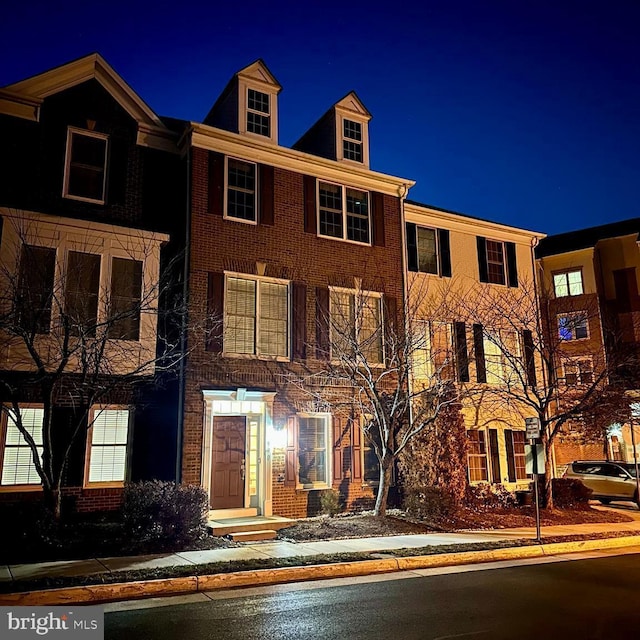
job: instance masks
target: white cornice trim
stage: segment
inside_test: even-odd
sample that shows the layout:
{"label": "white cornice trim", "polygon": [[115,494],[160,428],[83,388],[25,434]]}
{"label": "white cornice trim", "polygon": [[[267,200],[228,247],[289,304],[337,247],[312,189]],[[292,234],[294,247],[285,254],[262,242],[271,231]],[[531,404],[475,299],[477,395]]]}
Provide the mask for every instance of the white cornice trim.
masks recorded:
{"label": "white cornice trim", "polygon": [[279,168],[313,176],[330,181],[379,192],[398,197],[404,196],[408,190],[414,185],[415,181],[392,176],[330,160],[256,139],[249,140],[245,137],[219,129],[198,123],[192,122],[191,142],[193,146],[240,158],[270,165]]}
{"label": "white cornice trim", "polygon": [[533,238],[543,239],[547,234],[514,227],[494,222],[481,220],[463,215],[443,211],[424,206],[404,202],[405,221],[442,228],[452,231],[474,235],[481,233],[495,239],[530,245]]}

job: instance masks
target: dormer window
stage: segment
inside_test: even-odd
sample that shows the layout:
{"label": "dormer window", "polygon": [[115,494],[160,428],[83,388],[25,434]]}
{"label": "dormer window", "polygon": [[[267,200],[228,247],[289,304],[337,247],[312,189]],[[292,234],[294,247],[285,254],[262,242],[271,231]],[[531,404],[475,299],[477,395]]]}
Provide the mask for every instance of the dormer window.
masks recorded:
{"label": "dormer window", "polygon": [[247,98],[247,132],[253,133],[270,138],[270,97],[268,94],[249,88]]}
{"label": "dormer window", "polygon": [[343,158],[357,162],[362,163],[363,159],[362,146],[362,124],[345,118],[343,121]]}
{"label": "dormer window", "polygon": [[68,129],[63,197],[100,204],[105,203],[107,154],[108,150],[108,135],[72,128]]}

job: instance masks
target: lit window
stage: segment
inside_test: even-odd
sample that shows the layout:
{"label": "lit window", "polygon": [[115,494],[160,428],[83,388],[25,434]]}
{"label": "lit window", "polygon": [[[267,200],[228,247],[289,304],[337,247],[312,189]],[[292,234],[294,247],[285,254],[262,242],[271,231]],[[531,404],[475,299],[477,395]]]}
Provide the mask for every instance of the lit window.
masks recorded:
{"label": "lit window", "polygon": [[328,444],[330,440],[329,434],[330,416],[322,414],[307,414],[297,416],[298,441],[298,484],[305,488],[329,487],[330,472]]}
{"label": "lit window", "polygon": [[583,294],[583,289],[582,270],[573,270],[565,272],[553,274],[553,279],[555,295],[557,297],[575,296]]}
{"label": "lit window", "polygon": [[484,431],[476,430],[467,431],[468,449],[468,460],[469,478],[471,482],[484,481],[488,481],[487,466],[487,459],[485,439],[485,435]]}
{"label": "lit window", "polygon": [[110,325],[108,329],[108,335],[110,339],[139,340],[141,301],[142,277],[142,262],[133,260],[118,258],[112,258]]}
{"label": "lit window", "polygon": [[68,132],[65,171],[65,182],[63,192],[64,197],[98,203],[104,203],[105,199],[106,171],[108,140],[106,135],[88,131],[81,131],[69,127]]}
{"label": "lit window", "polygon": [[90,420],[93,420],[89,433],[87,483],[124,483],[126,471],[127,446],[129,422],[129,409],[103,409],[94,409],[90,414]]}
{"label": "lit window", "polygon": [[224,351],[227,353],[288,358],[289,298],[287,283],[241,277],[227,276],[226,283],[224,328]]}
{"label": "lit window", "polygon": [[526,467],[526,454],[525,450],[526,438],[526,433],[523,431],[514,431],[511,431],[511,433],[513,444],[514,465],[516,480],[525,479],[527,478]]}
{"label": "lit window", "polygon": [[225,217],[248,222],[256,222],[257,218],[256,191],[256,164],[231,158],[226,158],[227,168],[226,209]]}
{"label": "lit window", "polygon": [[[1,482],[2,486],[21,485],[41,485],[41,479],[36,470],[33,460],[32,451],[18,427],[10,410],[3,411],[5,428],[4,446],[2,464],[2,477]],[[23,428],[30,434],[34,441],[41,461],[43,448],[42,444],[42,431],[44,415],[44,408],[19,407],[20,415]]]}
{"label": "lit window", "polygon": [[363,161],[362,144],[362,124],[348,119],[343,119],[343,158],[361,163]]}
{"label": "lit window", "polygon": [[370,227],[368,197],[368,193],[363,191],[330,183],[318,182],[319,222],[319,235],[327,237],[337,238],[366,244],[370,243]]}
{"label": "lit window", "polygon": [[253,133],[270,138],[270,95],[252,89],[248,89],[247,102],[247,131]]}
{"label": "lit window", "polygon": [[493,332],[485,330],[483,338],[484,358],[487,384],[502,385],[519,385],[524,381],[524,372],[521,354],[521,348],[518,333],[514,331],[504,330]]}
{"label": "lit window", "polygon": [[51,315],[54,286],[56,250],[52,248],[23,245],[21,252],[18,296],[16,302],[17,319],[20,327],[30,334],[44,334],[50,332]]}
{"label": "lit window", "polygon": [[439,379],[453,379],[453,336],[451,323],[434,321],[424,323],[416,333],[416,340],[413,346],[414,358],[412,369],[414,379],[418,385],[423,380],[429,387],[431,378],[435,376]]}
{"label": "lit window", "polygon": [[576,312],[574,313],[562,314],[558,315],[558,335],[560,340],[567,341],[585,339],[589,337],[588,326],[588,320],[585,312]]}

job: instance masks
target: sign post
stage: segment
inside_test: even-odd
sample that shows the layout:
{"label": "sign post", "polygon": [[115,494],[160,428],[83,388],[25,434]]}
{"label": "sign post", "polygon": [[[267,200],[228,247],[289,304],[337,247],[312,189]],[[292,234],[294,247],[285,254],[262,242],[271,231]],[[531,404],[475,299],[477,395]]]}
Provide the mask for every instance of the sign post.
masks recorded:
{"label": "sign post", "polygon": [[542,543],[541,536],[540,513],[539,505],[538,460],[538,448],[537,441],[540,437],[540,420],[536,417],[525,418],[526,436],[530,441],[532,452],[532,462],[533,466],[532,471],[534,482],[534,491],[536,522],[536,541],[540,544]]}

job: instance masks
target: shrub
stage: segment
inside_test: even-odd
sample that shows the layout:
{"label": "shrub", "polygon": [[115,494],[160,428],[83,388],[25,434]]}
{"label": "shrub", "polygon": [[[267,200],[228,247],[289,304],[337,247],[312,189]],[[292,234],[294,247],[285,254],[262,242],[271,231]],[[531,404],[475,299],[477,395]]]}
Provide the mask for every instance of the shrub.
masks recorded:
{"label": "shrub", "polygon": [[404,508],[408,515],[423,520],[439,520],[448,518],[455,513],[457,509],[455,500],[451,493],[442,487],[434,486],[424,486],[422,487],[413,487],[407,490],[404,499]]}
{"label": "shrub", "polygon": [[329,489],[321,492],[320,498],[321,512],[332,517],[341,511],[340,499],[340,495],[338,491],[331,489]]}
{"label": "shrub", "polygon": [[127,534],[137,541],[160,546],[179,546],[191,543],[206,534],[206,514],[209,506],[206,493],[202,487],[195,485],[183,485],[155,480],[125,485],[122,510],[123,522]]}
{"label": "shrub", "polygon": [[554,500],[554,504],[557,508],[564,509],[584,509],[588,507],[589,500],[593,492],[583,484],[581,480],[573,478],[554,478],[552,481],[552,489]]}
{"label": "shrub", "polygon": [[16,503],[7,504],[0,506],[0,519],[4,525],[0,528],[0,548],[5,552],[0,554],[3,561],[16,560],[16,555],[28,557],[32,555],[36,557],[61,547],[60,534],[60,524],[54,520],[52,513],[39,501],[25,501]]}
{"label": "shrub", "polygon": [[517,506],[517,500],[515,494],[506,489],[502,484],[479,483],[475,485],[470,485],[467,489],[465,499],[467,506],[480,509],[513,508]]}

